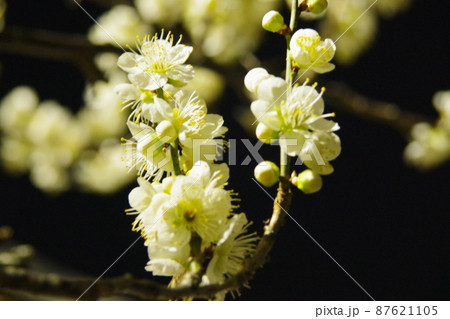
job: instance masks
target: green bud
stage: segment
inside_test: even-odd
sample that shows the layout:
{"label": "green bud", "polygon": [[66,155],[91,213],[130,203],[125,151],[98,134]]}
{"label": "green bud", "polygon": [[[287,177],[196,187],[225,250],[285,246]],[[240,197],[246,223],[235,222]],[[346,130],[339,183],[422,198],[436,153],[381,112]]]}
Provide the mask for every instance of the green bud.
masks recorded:
{"label": "green bud", "polygon": [[266,187],[270,187],[274,185],[278,182],[280,173],[279,170],[278,166],[274,163],[270,161],[263,161],[256,166],[254,170],[254,173],[256,180]]}
{"label": "green bud", "polygon": [[318,192],[322,187],[322,180],[321,176],[317,173],[309,169],[307,169],[298,175],[296,181],[296,185],[300,190],[306,194],[309,194]]}
{"label": "green bud", "polygon": [[307,11],[316,14],[322,13],[325,9],[327,9],[328,4],[327,0],[308,0],[306,1],[307,7]]}
{"label": "green bud", "polygon": [[256,129],[256,137],[264,143],[269,144],[280,137],[278,132],[271,129],[264,124],[263,123],[259,123]]}
{"label": "green bud", "polygon": [[271,10],[265,14],[262,20],[262,26],[265,30],[276,33],[277,32],[284,29],[286,27],[283,16],[278,12],[274,10]]}

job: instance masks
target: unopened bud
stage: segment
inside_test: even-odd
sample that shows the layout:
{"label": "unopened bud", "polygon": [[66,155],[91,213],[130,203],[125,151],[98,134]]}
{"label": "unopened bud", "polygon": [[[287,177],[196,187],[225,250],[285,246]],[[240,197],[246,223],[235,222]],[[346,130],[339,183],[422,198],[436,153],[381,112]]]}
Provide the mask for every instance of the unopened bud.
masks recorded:
{"label": "unopened bud", "polygon": [[260,83],[264,80],[270,77],[269,73],[263,68],[257,67],[259,68],[254,68],[248,72],[244,79],[244,83],[247,89],[251,92],[255,94],[256,94],[258,88]]}
{"label": "unopened bud", "polygon": [[265,14],[262,20],[262,26],[265,30],[276,33],[286,28],[286,25],[285,25],[283,16],[277,11],[273,10],[271,10]]}
{"label": "unopened bud", "polygon": [[264,124],[263,123],[259,123],[256,129],[256,137],[264,143],[269,144],[273,142],[279,138],[279,134],[278,132],[271,129]]}
{"label": "unopened bud", "polygon": [[322,13],[325,9],[327,9],[328,4],[327,0],[306,0],[306,3],[307,7],[306,11],[316,14],[318,14]]}
{"label": "unopened bud", "polygon": [[303,192],[306,194],[309,194],[317,192],[322,188],[322,178],[318,173],[314,172],[311,170],[307,169],[298,175],[295,182],[296,186]]}
{"label": "unopened bud", "polygon": [[279,179],[279,170],[278,166],[274,163],[269,161],[263,161],[256,166],[254,170],[254,174],[257,181],[266,187],[270,187],[277,183]]}

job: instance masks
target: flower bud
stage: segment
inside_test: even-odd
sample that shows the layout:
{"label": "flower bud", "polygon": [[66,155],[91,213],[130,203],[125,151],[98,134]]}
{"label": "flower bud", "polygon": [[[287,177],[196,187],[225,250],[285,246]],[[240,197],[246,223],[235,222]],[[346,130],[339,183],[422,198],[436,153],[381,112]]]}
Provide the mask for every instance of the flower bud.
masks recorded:
{"label": "flower bud", "polygon": [[322,188],[322,180],[321,176],[317,173],[312,171],[312,170],[307,169],[298,175],[295,183],[298,188],[303,192],[306,194],[309,194],[317,192]]}
{"label": "flower bud", "polygon": [[321,13],[327,8],[328,4],[327,0],[307,0],[306,3],[307,7],[307,11],[312,13],[317,14]]}
{"label": "flower bud", "polygon": [[254,170],[254,173],[256,180],[266,187],[270,187],[277,183],[279,179],[279,169],[277,165],[272,162],[268,161],[263,161],[256,166]]}
{"label": "flower bud", "polygon": [[283,16],[278,12],[274,10],[271,10],[265,14],[262,20],[262,26],[265,30],[276,33],[282,30],[286,27]]}
{"label": "flower bud", "polygon": [[244,83],[247,89],[251,92],[255,94],[256,94],[258,88],[260,83],[264,80],[270,77],[269,73],[263,68],[257,67],[259,68],[254,68],[248,72],[244,79]]}
{"label": "flower bud", "polygon": [[256,137],[264,143],[269,144],[275,140],[278,140],[279,136],[278,132],[271,129],[264,124],[260,122],[257,127],[256,130]]}
{"label": "flower bud", "polygon": [[157,134],[160,138],[166,138],[163,140],[167,143],[170,143],[174,141],[177,137],[178,135],[175,128],[170,121],[164,120],[158,124],[155,130]]}

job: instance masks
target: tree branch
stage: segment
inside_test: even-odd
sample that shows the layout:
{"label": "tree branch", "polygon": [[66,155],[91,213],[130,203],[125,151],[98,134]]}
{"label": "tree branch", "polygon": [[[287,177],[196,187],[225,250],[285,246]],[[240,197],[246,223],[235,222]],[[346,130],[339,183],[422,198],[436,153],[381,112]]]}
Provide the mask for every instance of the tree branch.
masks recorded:
{"label": "tree branch", "polygon": [[343,83],[337,82],[332,82],[327,84],[327,91],[324,97],[326,99],[337,108],[364,119],[387,125],[397,130],[406,137],[409,137],[410,131],[413,126],[420,122],[427,122],[432,123],[431,120],[418,114],[402,110],[395,104],[373,100],[354,91],[350,87]]}
{"label": "tree branch", "polygon": [[98,53],[109,52],[123,53],[120,49],[110,45],[97,46],[90,43],[84,35],[72,34],[65,34],[42,30],[22,28],[9,28],[0,34],[0,54],[15,54],[60,61],[65,61],[73,63],[79,67],[88,80],[92,82],[103,78],[103,74],[98,70],[94,63],[94,58]]}
{"label": "tree branch", "polygon": [[[169,288],[149,280],[135,279],[130,274],[121,277],[101,279],[92,286],[83,296],[82,300],[96,300],[113,296],[129,296],[144,300],[159,300],[178,299],[186,297],[210,299],[220,292],[240,289],[252,279],[257,269],[261,267],[267,262],[269,253],[274,245],[276,235],[284,223],[285,218],[283,210],[289,210],[292,196],[288,179],[283,179],[279,186],[276,199],[274,204],[272,217],[264,228],[264,234],[259,242],[253,255],[245,260],[242,271],[227,279],[223,283],[204,286]],[[11,298],[18,298],[25,299],[38,296],[42,299],[70,299],[75,300],[89,288],[95,280],[95,278],[72,279],[52,274],[33,273],[26,269],[13,267],[0,268],[0,293]]]}

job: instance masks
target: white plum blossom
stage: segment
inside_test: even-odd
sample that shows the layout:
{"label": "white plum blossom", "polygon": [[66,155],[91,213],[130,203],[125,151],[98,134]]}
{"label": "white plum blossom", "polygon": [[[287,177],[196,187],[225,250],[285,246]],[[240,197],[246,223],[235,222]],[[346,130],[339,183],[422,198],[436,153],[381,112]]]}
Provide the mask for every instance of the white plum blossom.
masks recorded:
{"label": "white plum blossom", "polygon": [[228,166],[224,164],[210,166],[205,162],[200,161],[195,163],[192,169],[185,175],[181,175],[165,178],[162,183],[156,182],[151,183],[144,179],[138,179],[139,185],[130,192],[129,199],[131,209],[127,211],[137,214],[133,229],[140,232],[145,239],[150,259],[146,269],[156,275],[171,276],[177,276],[183,273],[186,269],[190,252],[190,244],[193,234],[201,239],[203,248],[214,247],[216,252],[211,262],[212,266],[208,271],[214,275],[214,281],[226,274],[232,273],[239,267],[238,263],[250,252],[256,240],[254,234],[237,237],[247,228],[247,221],[244,214],[237,215],[229,220],[230,213],[234,207],[232,193],[224,189],[229,175]]}
{"label": "white plum blossom", "polygon": [[[332,132],[339,130],[339,125],[327,118],[335,116],[331,113],[324,114],[324,103],[322,97],[324,88],[319,94],[316,90],[316,84],[309,86],[306,81],[302,86],[295,86],[289,89],[285,80],[272,76],[268,77],[262,69],[249,71],[245,83],[248,89],[256,94],[257,99],[251,105],[251,109],[257,120],[267,128],[278,134],[280,146],[285,153],[291,156],[299,156],[307,166],[321,174],[330,174],[333,170],[329,162],[337,157],[341,151],[340,141],[337,135]],[[278,135],[270,133],[274,136]]]}
{"label": "white plum blossom", "polygon": [[254,233],[247,233],[248,227],[250,226],[244,213],[240,214],[237,214],[227,221],[227,226],[221,238],[214,249],[214,254],[209,264],[203,279],[203,283],[217,283],[223,280],[224,276],[228,277],[237,273],[242,269],[244,259],[253,252],[257,238]]}
{"label": "white plum blossom", "polygon": [[[195,232],[207,243],[218,241],[220,237],[227,218],[233,206],[231,202],[232,198],[229,192],[223,189],[225,183],[228,178],[228,169],[227,165],[221,165],[215,170],[210,168],[209,164],[200,161],[195,164],[188,174],[165,178],[162,184],[141,181],[141,184],[146,184],[146,190],[133,191],[130,195],[130,204],[139,203],[136,207],[140,213],[136,218],[135,230],[142,232],[149,241],[156,241],[165,245],[182,246],[188,244],[191,238],[191,233]],[[145,197],[135,196],[143,193],[153,195],[148,206],[142,212],[138,209],[144,207],[143,201]]]}
{"label": "white plum blossom", "polygon": [[293,35],[290,41],[290,52],[296,64],[302,69],[310,69],[315,72],[320,73],[325,73],[331,71],[335,68],[334,64],[328,62],[334,57],[336,49],[334,42],[330,39],[326,39],[322,42],[320,35],[314,29],[298,29]]}
{"label": "white plum blossom", "polygon": [[169,32],[164,39],[163,32],[160,39],[156,33],[151,39],[148,35],[144,37],[143,41],[138,41],[138,52],[126,52],[119,57],[118,64],[121,69],[128,73],[129,79],[134,86],[141,90],[155,90],[163,87],[167,82],[177,86],[181,86],[192,80],[194,73],[192,66],[184,64],[188,58],[192,51],[192,47],[180,44],[181,36],[178,42],[174,44],[173,34]]}
{"label": "white plum blossom", "polygon": [[153,127],[143,123],[136,123],[128,120],[127,124],[132,136],[130,139],[123,139],[125,147],[125,158],[126,166],[131,170],[136,167],[137,171],[137,174],[147,179],[154,177],[158,181],[162,179],[164,172],[171,176],[174,172],[172,160],[168,143],[169,139],[165,137],[160,138]]}
{"label": "white plum blossom", "polygon": [[220,149],[224,147],[225,142],[221,139],[227,130],[223,123],[223,118],[215,114],[207,114],[207,108],[194,93],[187,98],[181,90],[170,99],[166,100],[155,97],[152,103],[143,104],[132,113],[128,122],[128,126],[134,138],[126,140],[127,150],[127,163],[129,167],[138,167],[138,172],[146,178],[154,177],[159,181],[165,172],[172,176],[174,171],[168,143],[169,144],[175,141],[180,149],[180,160],[181,168],[185,171],[190,169],[194,161],[202,159],[209,160],[205,155],[209,154],[213,159]]}

